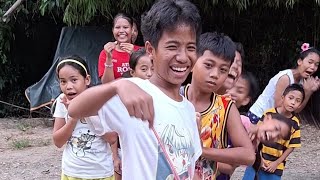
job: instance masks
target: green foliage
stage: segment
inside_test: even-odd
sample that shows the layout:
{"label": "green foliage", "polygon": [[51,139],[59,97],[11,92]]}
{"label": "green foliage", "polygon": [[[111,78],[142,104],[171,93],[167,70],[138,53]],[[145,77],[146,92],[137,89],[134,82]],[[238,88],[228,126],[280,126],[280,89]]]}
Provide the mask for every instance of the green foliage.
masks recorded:
{"label": "green foliage", "polygon": [[12,147],[15,149],[23,149],[28,147],[32,147],[31,146],[30,140],[26,139],[20,139],[18,140],[14,140],[12,143]]}
{"label": "green foliage", "polygon": [[153,2],[153,0],[130,1],[126,0],[113,1],[105,0],[42,0],[39,8],[42,15],[51,14],[60,16],[62,11],[63,13],[62,18],[65,23],[69,25],[84,25],[94,20],[95,16],[104,16],[106,19],[111,20],[114,14],[120,11],[132,14],[139,13],[143,10]]}
{"label": "green foliage", "polygon": [[27,124],[22,123],[18,123],[20,124],[17,124],[17,128],[21,131],[26,131],[31,128],[31,126]]}

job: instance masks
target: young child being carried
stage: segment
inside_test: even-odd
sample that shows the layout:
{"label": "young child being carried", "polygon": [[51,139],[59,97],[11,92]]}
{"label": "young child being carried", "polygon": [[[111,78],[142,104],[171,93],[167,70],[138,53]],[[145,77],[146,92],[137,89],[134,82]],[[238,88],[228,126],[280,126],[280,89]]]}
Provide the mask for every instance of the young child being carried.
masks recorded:
{"label": "young child being carried", "polygon": [[[282,96],[282,103],[280,107],[270,109],[264,113],[278,113],[291,120],[292,126],[291,132],[289,138],[287,140],[281,139],[275,142],[262,142],[261,154],[262,160],[260,168],[256,174],[260,180],[268,179],[281,179],[286,162],[286,160],[289,155],[294,149],[294,148],[301,147],[300,136],[300,126],[299,119],[295,116],[294,111],[298,109],[301,105],[304,100],[305,96],[304,90],[302,86],[298,84],[290,84],[285,90]],[[255,172],[252,167],[247,167],[246,171],[243,179],[249,180],[253,179]],[[267,138],[271,134],[266,134]],[[281,129],[281,127],[277,127],[277,129]]]}
{"label": "young child being carried", "polygon": [[[230,67],[234,59],[236,49],[235,45],[231,39],[223,34],[213,33],[203,33],[200,37],[198,48],[198,59],[193,69],[191,84],[181,88],[181,92],[195,107],[196,111],[201,113],[200,135],[203,146],[203,152],[201,158],[197,161],[196,168],[196,173],[199,179],[215,179],[217,170],[217,162],[222,162],[232,164],[252,165],[255,157],[252,145],[248,136],[240,120],[240,115],[236,107],[230,98],[218,95],[215,92],[222,86],[228,75]],[[229,135],[234,145],[233,148],[226,149]]]}
{"label": "young child being carried", "polygon": [[103,137],[97,135],[91,131],[84,117],[79,120],[68,116],[67,107],[68,102],[86,90],[90,84],[90,77],[87,64],[84,60],[77,56],[71,56],[61,60],[58,64],[56,69],[62,94],[58,97],[55,110],[53,116],[55,120],[53,132],[53,140],[55,145],[60,148],[66,143],[62,158],[62,171],[61,180],[79,180],[90,179],[109,180],[113,180],[113,167],[110,146],[105,141]]}

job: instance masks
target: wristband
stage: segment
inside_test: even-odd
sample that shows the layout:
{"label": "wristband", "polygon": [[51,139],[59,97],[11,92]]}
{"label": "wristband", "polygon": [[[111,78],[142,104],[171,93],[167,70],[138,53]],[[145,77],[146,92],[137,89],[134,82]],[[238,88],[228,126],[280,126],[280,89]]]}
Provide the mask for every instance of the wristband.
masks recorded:
{"label": "wristband", "polygon": [[113,67],[113,63],[111,64],[104,63],[104,66],[107,68],[112,68]]}

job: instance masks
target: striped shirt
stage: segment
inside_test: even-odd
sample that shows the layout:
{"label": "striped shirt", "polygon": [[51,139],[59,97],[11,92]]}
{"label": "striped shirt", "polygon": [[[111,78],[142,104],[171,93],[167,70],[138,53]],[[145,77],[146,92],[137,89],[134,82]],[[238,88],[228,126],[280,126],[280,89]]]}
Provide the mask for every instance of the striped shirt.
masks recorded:
{"label": "striped shirt", "polygon": [[[291,118],[292,122],[292,126],[290,139],[289,140],[285,140],[281,139],[276,142],[263,143],[263,146],[261,151],[263,163],[268,164],[271,162],[275,161],[280,157],[281,157],[284,151],[288,148],[296,148],[301,147],[300,130],[300,125],[299,120],[294,114]],[[274,173],[275,174],[279,176],[282,176],[284,168],[285,168],[286,160],[284,160],[284,161],[280,163]],[[273,108],[266,111],[265,114],[269,112],[274,113],[278,113],[276,109],[274,108]]]}

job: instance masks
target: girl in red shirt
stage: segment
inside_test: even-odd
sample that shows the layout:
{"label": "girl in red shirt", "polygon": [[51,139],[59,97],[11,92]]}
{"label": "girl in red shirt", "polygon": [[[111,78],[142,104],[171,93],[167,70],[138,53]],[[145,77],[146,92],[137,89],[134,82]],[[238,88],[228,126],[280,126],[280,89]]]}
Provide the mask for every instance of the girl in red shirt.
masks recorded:
{"label": "girl in red shirt", "polygon": [[106,83],[118,78],[125,72],[129,70],[129,62],[130,54],[134,51],[138,50],[141,47],[131,44],[133,28],[133,19],[121,13],[116,15],[113,22],[113,26],[112,30],[114,37],[116,41],[105,44],[104,47],[99,56],[99,61],[98,68],[99,78],[101,78],[102,83]]}

